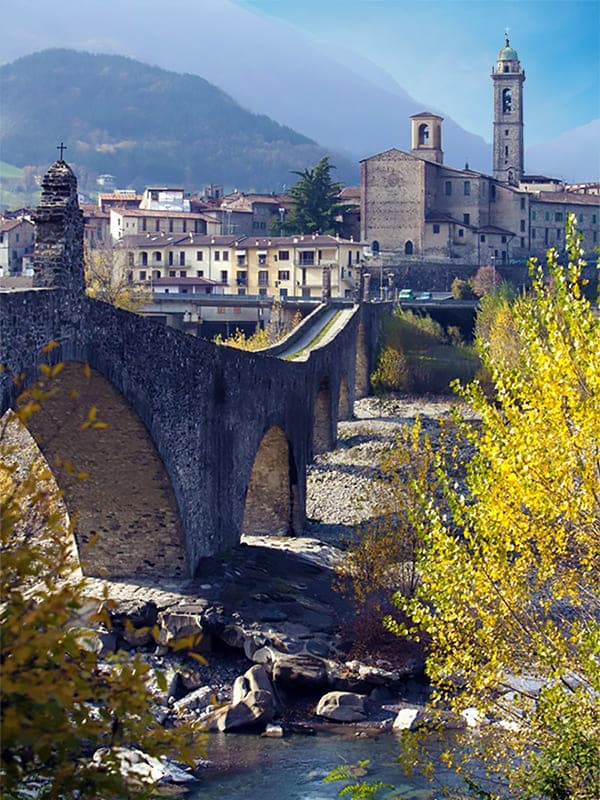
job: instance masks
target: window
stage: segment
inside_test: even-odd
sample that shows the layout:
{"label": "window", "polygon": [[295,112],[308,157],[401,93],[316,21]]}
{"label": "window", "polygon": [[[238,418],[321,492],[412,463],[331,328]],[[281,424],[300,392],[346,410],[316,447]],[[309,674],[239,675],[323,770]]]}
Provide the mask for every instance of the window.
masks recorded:
{"label": "window", "polygon": [[507,239],[506,235],[501,237],[501,242],[504,243],[506,243]]}
{"label": "window", "polygon": [[176,277],[176,270],[169,270],[169,277]]}
{"label": "window", "polygon": [[225,261],[229,261],[229,252],[227,251],[223,251],[222,254],[222,260]]}
{"label": "window", "polygon": [[555,221],[563,221],[563,214],[564,213],[556,211],[554,217]]}
{"label": "window", "polygon": [[496,186],[497,185],[493,184],[490,187],[490,197],[492,202],[495,202],[496,198]]}
{"label": "window", "polygon": [[578,221],[579,223],[583,223],[584,221],[584,216],[583,214],[579,214],[578,217]]}
{"label": "window", "polygon": [[285,261],[289,260],[289,251],[285,250],[284,252],[280,250],[278,253],[278,260],[281,261]]}
{"label": "window", "polygon": [[531,217],[534,222],[537,218],[537,213],[534,209],[534,211],[532,211],[531,216]]}
{"label": "window", "polygon": [[174,264],[174,255],[173,251],[169,251],[168,254],[168,265],[171,266]]}
{"label": "window", "polygon": [[439,234],[440,232],[440,225],[438,224],[433,224],[433,233],[435,234]]}
{"label": "window", "polygon": [[593,242],[596,243],[597,241],[597,231],[593,231]]}
{"label": "window", "polygon": [[203,251],[197,251],[196,254],[196,260],[199,261],[203,261]]}
{"label": "window", "polygon": [[162,255],[160,251],[157,251],[153,253],[153,260],[156,262],[161,262],[162,258]]}
{"label": "window", "polygon": [[155,231],[158,232],[160,231],[160,219],[156,219],[155,222]]}
{"label": "window", "polygon": [[512,110],[512,90],[509,88],[507,88],[502,91],[502,109],[503,113],[510,113]]}
{"label": "window", "polygon": [[168,226],[169,232],[173,232],[174,228],[173,219],[169,219],[168,224]]}
{"label": "window", "polygon": [[143,266],[147,266],[148,262],[148,256],[147,252],[143,251],[142,251],[140,255],[140,259],[142,267]]}
{"label": "window", "polygon": [[596,224],[597,220],[597,216],[598,215],[594,214],[592,216],[592,223],[595,224]]}
{"label": "window", "polygon": [[185,278],[186,276],[186,271],[184,270],[180,270],[179,275],[180,277]]}
{"label": "window", "polygon": [[481,236],[480,234],[480,242],[484,243],[486,240],[486,236],[482,234]]}
{"label": "window", "polygon": [[[132,252],[128,252],[128,266],[134,266],[134,253]],[[1,238],[0,240],[1,242]]]}
{"label": "window", "polygon": [[427,124],[424,123],[419,126],[418,131],[418,146],[428,145],[430,136],[429,127]]}
{"label": "window", "polygon": [[18,243],[20,240],[20,234],[18,233],[16,233],[16,242]]}
{"label": "window", "polygon": [[413,253],[413,244],[411,240],[408,240],[405,244],[404,251],[406,255],[412,255]]}
{"label": "window", "polygon": [[458,233],[459,238],[463,238],[464,236],[464,230],[459,228]]}
{"label": "window", "polygon": [[526,205],[525,198],[521,197],[523,198],[520,198],[520,208],[521,210],[525,210]]}
{"label": "window", "polygon": [[358,249],[355,253],[355,262],[357,265],[360,261],[360,252]]}
{"label": "window", "polygon": [[285,299],[288,297],[288,290],[285,288],[281,288],[280,291],[280,299],[284,300]]}
{"label": "window", "polygon": [[531,238],[534,239],[536,238],[536,229],[534,228],[532,228],[531,233]]}
{"label": "window", "polygon": [[525,246],[525,241],[524,237],[520,237],[520,244],[521,248],[524,248]]}
{"label": "window", "polygon": [[187,232],[187,220],[183,220],[182,226],[182,230],[184,233]]}
{"label": "window", "polygon": [[470,223],[470,214],[468,213],[464,213],[463,216],[463,221],[465,225],[469,225]]}
{"label": "window", "polygon": [[561,236],[561,230],[562,229],[558,228],[556,230],[556,239],[559,240],[560,240]]}
{"label": "window", "polygon": [[214,260],[216,261],[220,261],[220,251],[215,251],[214,254]]}
{"label": "window", "polygon": [[545,220],[548,221],[550,220],[550,212],[546,211],[548,212],[545,212]]}
{"label": "window", "polygon": [[521,219],[520,222],[520,230],[521,232],[525,232],[526,228],[526,224],[524,219]]}
{"label": "window", "polygon": [[227,270],[223,270],[222,272],[221,270],[221,283],[227,284],[228,282],[228,272]]}
{"label": "window", "polygon": [[133,271],[128,271],[127,274],[127,282],[131,284],[132,282],[133,284]]}
{"label": "window", "polygon": [[299,264],[302,265],[310,266],[315,264],[315,255],[314,251],[305,251],[299,253]]}
{"label": "window", "polygon": [[246,295],[246,289],[244,288],[238,288],[237,293],[240,296]]}
{"label": "window", "polygon": [[267,289],[265,288],[259,288],[258,292],[259,294],[259,296],[264,297],[267,295]]}
{"label": "window", "polygon": [[204,277],[204,273],[203,270],[196,270],[196,276],[199,277]]}
{"label": "window", "polygon": [[262,270],[258,272],[258,285],[261,286],[267,286],[269,282],[269,274],[267,270]]}
{"label": "window", "polygon": [[504,150],[504,154],[506,158],[507,158],[509,154],[509,150],[508,146],[505,146]]}
{"label": "window", "polygon": [[247,284],[247,272],[245,271],[237,271],[236,276],[236,284],[239,286],[246,286]]}
{"label": "window", "polygon": [[145,280],[146,278],[146,271],[142,270],[141,272],[140,270],[139,276],[140,280]]}
{"label": "window", "polygon": [[185,251],[180,251],[179,256],[179,265],[181,266],[185,266]]}
{"label": "window", "polygon": [[279,270],[278,273],[278,280],[281,281],[288,281],[290,277],[290,274],[288,270]]}
{"label": "window", "polygon": [[260,254],[258,257],[258,264],[261,265],[265,265],[266,263],[266,258],[267,260],[266,254]]}
{"label": "window", "polygon": [[147,229],[147,220],[144,216],[141,221],[141,228],[144,233]]}
{"label": "window", "polygon": [[194,233],[201,233],[201,221],[199,220],[194,220]]}
{"label": "window", "polygon": [[505,136],[508,136],[509,134],[509,130],[507,129],[505,129]]}
{"label": "window", "polygon": [[153,279],[160,279],[161,277],[161,271],[159,270],[153,270],[152,275]]}
{"label": "window", "polygon": [[469,180],[465,180],[467,181],[464,181],[464,195],[466,196],[470,195],[471,191],[471,183]]}
{"label": "window", "polygon": [[236,260],[237,266],[241,266],[245,265],[246,261],[246,255],[244,254],[238,254]]}
{"label": "window", "polygon": [[451,196],[452,192],[452,185],[451,181],[447,180],[445,183],[445,195],[447,196]]}

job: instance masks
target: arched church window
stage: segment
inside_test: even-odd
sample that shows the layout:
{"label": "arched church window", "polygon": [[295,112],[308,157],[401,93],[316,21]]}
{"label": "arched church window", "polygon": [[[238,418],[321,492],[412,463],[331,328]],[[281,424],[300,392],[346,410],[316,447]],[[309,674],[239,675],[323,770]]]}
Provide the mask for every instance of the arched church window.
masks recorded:
{"label": "arched church window", "polygon": [[418,133],[418,143],[420,146],[429,144],[430,135],[429,126],[424,123],[419,126]]}
{"label": "arched church window", "polygon": [[503,113],[508,113],[512,111],[512,90],[509,88],[505,88],[502,93],[502,107]]}
{"label": "arched church window", "polygon": [[380,247],[378,240],[374,240],[371,244],[371,252],[373,255],[377,255],[379,253]]}
{"label": "arched church window", "polygon": [[405,246],[404,251],[406,255],[412,255],[413,253],[413,245],[412,241],[408,240],[405,244]]}

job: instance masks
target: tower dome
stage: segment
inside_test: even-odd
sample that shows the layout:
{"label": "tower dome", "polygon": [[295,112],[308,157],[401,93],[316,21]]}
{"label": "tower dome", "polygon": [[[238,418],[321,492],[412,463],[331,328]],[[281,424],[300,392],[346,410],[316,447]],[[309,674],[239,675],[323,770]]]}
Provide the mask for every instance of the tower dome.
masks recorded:
{"label": "tower dome", "polygon": [[498,57],[498,61],[518,61],[518,55],[515,49],[510,46],[508,35],[506,35],[505,40],[505,46],[499,52]]}

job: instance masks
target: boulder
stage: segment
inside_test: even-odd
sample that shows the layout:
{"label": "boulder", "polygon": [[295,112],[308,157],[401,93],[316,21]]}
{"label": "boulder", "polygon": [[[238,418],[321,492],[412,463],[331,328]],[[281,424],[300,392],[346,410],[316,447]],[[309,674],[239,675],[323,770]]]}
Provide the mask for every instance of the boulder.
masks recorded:
{"label": "boulder", "polygon": [[399,710],[392,726],[394,730],[414,730],[424,727],[434,730],[457,730],[466,728],[466,722],[464,718],[456,715],[448,711],[439,711],[431,712],[430,710],[420,707],[408,707]]}
{"label": "boulder", "polygon": [[114,625],[120,629],[124,627],[127,619],[135,628],[147,627],[150,628],[156,623],[158,613],[156,604],[150,600],[145,600],[132,598],[119,600],[116,608],[109,610],[110,617]]}
{"label": "boulder", "polygon": [[158,615],[159,633],[157,641],[158,645],[173,647],[184,640],[189,639],[189,645],[185,649],[189,651],[200,652],[205,652],[210,649],[210,642],[206,639],[202,625],[201,607],[196,608],[192,607],[179,607],[162,612]]}
{"label": "boulder", "polygon": [[352,722],[364,720],[366,716],[365,707],[365,696],[359,694],[347,692],[332,691],[322,696],[318,703],[316,710],[316,715],[332,720],[342,722]]}
{"label": "boulder", "polygon": [[263,731],[263,736],[270,738],[282,738],[284,735],[284,731],[282,726],[278,724],[267,724],[264,733]]}
{"label": "boulder", "polygon": [[264,726],[273,719],[274,711],[274,703],[273,696],[270,692],[258,690],[249,692],[242,701],[227,706],[218,712],[216,721],[218,731],[226,732],[242,728]]}
{"label": "boulder", "polygon": [[327,685],[327,663],[322,659],[314,656],[304,655],[285,655],[279,654],[274,661],[272,669],[272,676],[274,681],[292,688],[305,689],[317,689]]}
{"label": "boulder", "polygon": [[189,693],[174,703],[173,708],[178,714],[195,712],[203,710],[213,701],[214,691],[210,686],[204,686]]}

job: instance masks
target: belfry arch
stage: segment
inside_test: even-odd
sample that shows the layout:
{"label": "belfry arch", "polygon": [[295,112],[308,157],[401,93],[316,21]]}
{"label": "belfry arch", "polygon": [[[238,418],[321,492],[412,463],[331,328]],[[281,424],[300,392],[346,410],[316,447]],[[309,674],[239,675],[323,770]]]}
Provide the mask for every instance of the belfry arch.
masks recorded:
{"label": "belfry arch", "polygon": [[260,443],[254,460],[246,494],[242,533],[247,534],[275,534],[284,535],[294,532],[295,524],[298,483],[296,469],[289,444],[285,433],[280,426],[272,426],[265,433]]}
{"label": "belfry arch", "polygon": [[75,534],[84,574],[100,576],[149,576],[176,577],[189,575],[185,544],[176,499],[166,470],[148,432],[137,414],[118,390],[97,371],[77,362],[68,362],[51,384],[57,393],[43,402],[43,408],[30,419],[28,427],[53,471],[70,515],[75,518]]}

